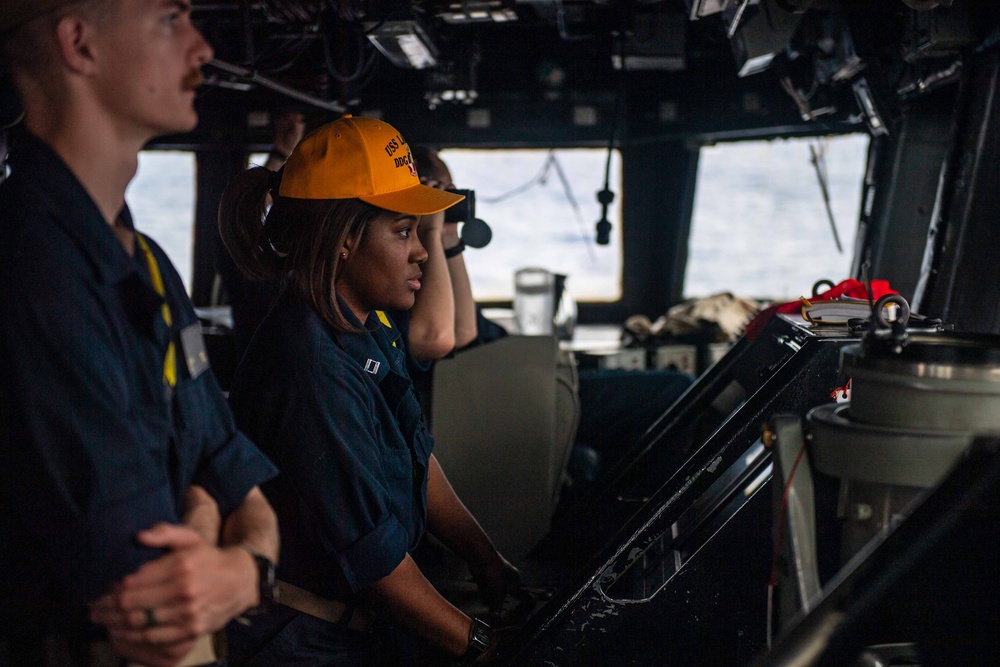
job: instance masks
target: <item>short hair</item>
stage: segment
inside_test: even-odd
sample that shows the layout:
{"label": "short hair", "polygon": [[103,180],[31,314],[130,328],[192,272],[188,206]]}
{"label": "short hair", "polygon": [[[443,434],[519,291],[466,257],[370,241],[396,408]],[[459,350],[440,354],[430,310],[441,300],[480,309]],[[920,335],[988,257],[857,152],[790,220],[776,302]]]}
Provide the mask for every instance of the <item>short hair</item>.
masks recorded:
{"label": "short hair", "polygon": [[56,8],[32,19],[8,33],[0,35],[0,63],[9,72],[22,71],[32,75],[38,75],[48,69],[54,61],[54,53],[52,36],[60,20],[72,12],[79,12],[94,22],[101,22],[107,14],[110,7],[116,0],[72,0]]}

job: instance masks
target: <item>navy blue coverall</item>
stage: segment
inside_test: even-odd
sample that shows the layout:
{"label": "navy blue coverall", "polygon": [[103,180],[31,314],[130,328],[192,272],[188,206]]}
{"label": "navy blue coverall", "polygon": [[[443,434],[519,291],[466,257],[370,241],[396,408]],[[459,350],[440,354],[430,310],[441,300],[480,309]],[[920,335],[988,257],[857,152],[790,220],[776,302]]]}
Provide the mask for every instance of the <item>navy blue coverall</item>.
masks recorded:
{"label": "navy blue coverall", "polygon": [[[358,592],[391,573],[418,543],[426,526],[427,473],[433,442],[423,423],[419,403],[406,370],[405,353],[398,330],[382,324],[374,311],[365,324],[366,334],[339,333],[322,320],[310,306],[285,291],[278,299],[256,333],[236,373],[229,399],[238,423],[279,467],[282,473],[263,488],[279,517],[282,545],[279,578],[322,597],[354,605]],[[372,662],[383,638],[355,632],[280,606],[278,612],[245,628],[231,625],[230,640],[233,665],[253,657],[254,665],[280,664],[295,654],[302,665],[330,665]],[[355,319],[343,303],[341,308],[351,321]]]}
{"label": "navy blue coverall", "polygon": [[[11,177],[0,186],[0,515],[0,641],[35,642],[44,637],[68,637],[71,650],[102,634],[86,620],[86,604],[160,552],[137,544],[135,533],[158,522],[179,523],[184,492],[192,484],[202,485],[217,502],[224,516],[240,505],[249,491],[277,473],[274,466],[239,432],[211,371],[198,366],[194,377],[184,361],[181,333],[193,334],[198,322],[181,280],[160,247],[148,242],[162,275],[173,322],[168,328],[161,309],[164,300],[152,286],[147,262],[137,248],[134,258],[127,254],[89,195],[62,160],[42,141],[26,133],[11,150]],[[170,340],[178,349],[176,386],[169,390],[164,381],[165,353]],[[132,228],[127,207],[117,223]]]}

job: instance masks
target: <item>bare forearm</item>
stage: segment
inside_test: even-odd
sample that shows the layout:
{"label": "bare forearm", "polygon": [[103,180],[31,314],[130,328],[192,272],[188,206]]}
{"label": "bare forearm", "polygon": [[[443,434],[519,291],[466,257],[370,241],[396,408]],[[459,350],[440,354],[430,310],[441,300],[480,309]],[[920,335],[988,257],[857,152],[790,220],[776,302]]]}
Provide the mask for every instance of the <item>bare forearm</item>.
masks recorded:
{"label": "bare forearm", "polygon": [[[206,542],[200,534],[190,527],[162,523],[137,533],[137,540],[144,546],[163,550],[164,555],[141,566],[138,570],[120,580],[108,594],[91,603],[91,621],[105,626],[113,640],[127,644],[169,644],[191,640],[197,636],[221,628],[232,618],[259,603],[256,565],[248,551],[237,547],[219,548]],[[158,620],[156,627],[148,627],[148,609],[154,609]]]}
{"label": "bare forearm", "polygon": [[[173,664],[186,653],[196,636],[222,628],[231,618],[260,603],[256,564],[248,551],[254,551],[275,560],[278,552],[277,520],[268,503],[258,488],[253,488],[238,508],[222,524],[217,504],[202,487],[191,486],[184,496],[184,525],[158,524],[139,533],[136,538],[143,545],[164,550],[164,555],[143,565],[138,571],[121,579],[111,592],[91,604],[91,621],[105,626],[118,652],[124,656],[150,665]],[[159,620],[155,627],[148,625],[150,610],[154,610]]]}
{"label": "bare forearm", "polygon": [[411,557],[407,554],[402,562],[387,576],[375,583],[365,591],[366,601],[378,609],[392,616],[395,621],[408,630],[426,639],[455,656],[462,655],[467,647],[471,621],[468,617],[442,597],[427,580]]}
{"label": "bare forearm", "polygon": [[198,532],[207,543],[213,545],[218,543],[221,519],[217,503],[201,486],[193,485],[185,492],[183,524]]}
{"label": "bare forearm", "polygon": [[414,357],[425,360],[434,360],[442,358],[455,347],[454,331],[455,307],[449,272],[439,234],[435,232],[427,234],[427,238],[422,240],[428,253],[428,258],[422,267],[423,274],[420,290],[417,294],[414,305],[410,312],[410,324],[408,340],[409,348]]}
{"label": "bare forearm", "polygon": [[459,254],[447,260],[453,294],[455,315],[454,333],[455,339],[455,347],[460,348],[472,343],[478,335],[475,303],[468,274],[464,260],[464,252]]}
{"label": "bare forearm", "polygon": [[428,518],[428,530],[451,550],[468,562],[485,562],[498,556],[494,546],[479,524],[455,493],[435,456],[432,455],[429,460],[427,514]]}
{"label": "bare forearm", "polygon": [[262,555],[277,563],[279,548],[279,541],[276,515],[259,488],[255,487],[247,495],[244,501],[225,521],[221,537],[221,547],[238,546]]}

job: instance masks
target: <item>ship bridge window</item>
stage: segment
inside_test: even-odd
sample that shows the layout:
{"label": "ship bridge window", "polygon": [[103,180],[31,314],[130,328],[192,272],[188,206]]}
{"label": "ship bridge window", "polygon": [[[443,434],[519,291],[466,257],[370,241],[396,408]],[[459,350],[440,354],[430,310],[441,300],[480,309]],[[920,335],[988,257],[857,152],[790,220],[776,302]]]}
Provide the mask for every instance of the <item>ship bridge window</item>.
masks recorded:
{"label": "ship bridge window", "polygon": [[126,197],[138,230],[152,238],[163,248],[181,276],[188,292],[191,286],[195,187],[195,153],[176,151],[142,151],[139,155],[138,172],[126,191]]}
{"label": "ship bridge window", "polygon": [[[868,146],[868,136],[859,134],[838,137],[726,143],[701,149],[684,291],[688,299],[728,290],[742,296],[785,301],[809,294],[815,281],[826,278],[836,283],[850,275]],[[830,204],[843,252],[838,251],[812,157],[815,151],[826,181]]]}
{"label": "ship bridge window", "polygon": [[[492,231],[492,238],[485,248],[467,250],[466,263],[476,300],[488,302],[512,301],[514,289],[514,272],[520,268],[537,267],[568,276],[567,288],[576,301],[613,302],[621,298],[622,247],[620,225],[621,162],[619,150],[612,151],[610,187],[617,195],[609,209],[608,218],[613,227],[609,246],[598,246],[595,242],[595,226],[602,213],[595,194],[603,188],[607,149],[579,149],[444,149],[438,154],[448,166],[457,188],[474,190],[476,198],[476,217],[486,221]],[[264,164],[268,154],[251,154],[251,164]]]}
{"label": "ship bridge window", "polygon": [[620,215],[621,189],[621,160],[618,151],[612,151],[610,187],[617,195],[609,210],[608,217],[613,226],[610,245],[596,245],[595,225],[602,215],[595,193],[603,189],[607,149],[445,149],[439,154],[449,167],[456,187],[474,190],[476,195],[476,216],[486,221],[492,229],[492,240],[485,248],[466,250],[466,261],[476,299],[480,301],[511,301],[514,290],[514,272],[523,267],[539,267],[568,276],[567,289],[579,301],[618,301],[621,297],[622,252]]}

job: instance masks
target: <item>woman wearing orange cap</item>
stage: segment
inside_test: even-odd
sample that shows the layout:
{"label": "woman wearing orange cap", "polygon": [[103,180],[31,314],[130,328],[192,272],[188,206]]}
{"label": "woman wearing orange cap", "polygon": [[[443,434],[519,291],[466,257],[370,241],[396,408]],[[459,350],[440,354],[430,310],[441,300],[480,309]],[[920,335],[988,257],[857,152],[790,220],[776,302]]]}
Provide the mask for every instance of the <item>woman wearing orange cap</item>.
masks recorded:
{"label": "woman wearing orange cap", "polygon": [[[231,631],[231,664],[261,665],[399,664],[400,656],[391,652],[387,625],[404,628],[464,662],[487,661],[495,651],[492,631],[481,620],[469,618],[437,593],[410,556],[426,529],[466,560],[485,593],[495,602],[519,586],[519,573],[504,560],[456,496],[437,462],[405,364],[403,343],[382,310],[411,308],[427,254],[415,234],[419,216],[441,211],[461,200],[461,196],[421,185],[406,143],[395,129],[382,121],[348,116],[316,130],[299,143],[279,173],[251,168],[229,186],[220,209],[220,234],[238,266],[253,279],[284,279],[286,286],[255,335],[237,371],[230,398],[239,425],[280,467],[282,474],[265,489],[279,517],[283,545],[278,584],[280,603],[269,613]],[[265,216],[266,194],[275,197]]]}

